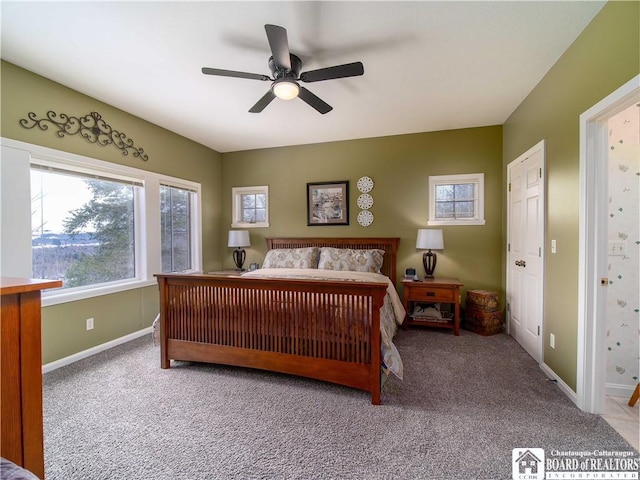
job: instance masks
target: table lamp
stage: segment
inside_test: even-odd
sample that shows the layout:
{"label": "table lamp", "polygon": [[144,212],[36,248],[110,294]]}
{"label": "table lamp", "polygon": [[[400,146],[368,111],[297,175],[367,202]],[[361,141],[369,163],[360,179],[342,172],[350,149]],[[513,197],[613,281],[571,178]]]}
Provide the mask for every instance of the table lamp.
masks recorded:
{"label": "table lamp", "polygon": [[416,242],[416,249],[429,250],[423,254],[423,265],[425,270],[426,278],[433,278],[437,262],[437,254],[431,250],[440,250],[444,248],[443,235],[443,230],[439,229],[419,229]]}
{"label": "table lamp", "polygon": [[228,237],[228,247],[236,249],[233,252],[233,257],[237,272],[238,271],[244,271],[243,267],[246,257],[246,252],[242,247],[250,247],[250,239],[248,230],[230,230]]}

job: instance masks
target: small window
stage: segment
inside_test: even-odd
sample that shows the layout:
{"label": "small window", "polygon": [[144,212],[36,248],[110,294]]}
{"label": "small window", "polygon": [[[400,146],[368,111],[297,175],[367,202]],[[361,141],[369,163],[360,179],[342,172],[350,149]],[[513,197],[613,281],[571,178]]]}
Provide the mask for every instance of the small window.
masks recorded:
{"label": "small window", "polygon": [[192,269],[192,242],[191,238],[192,228],[192,205],[194,193],[188,190],[166,185],[160,185],[161,240],[162,273],[183,271]]}
{"label": "small window", "polygon": [[257,186],[255,187],[236,187],[232,188],[232,227],[236,228],[269,227],[268,212],[268,186]]}
{"label": "small window", "polygon": [[429,177],[429,216],[428,225],[484,225],[484,173],[477,174],[434,176]]}

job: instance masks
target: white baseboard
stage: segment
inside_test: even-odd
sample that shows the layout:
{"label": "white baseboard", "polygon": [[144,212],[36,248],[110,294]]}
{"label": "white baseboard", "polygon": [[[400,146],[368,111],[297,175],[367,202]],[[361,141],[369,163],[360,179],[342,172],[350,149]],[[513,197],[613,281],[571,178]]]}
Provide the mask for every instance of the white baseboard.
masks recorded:
{"label": "white baseboard", "polygon": [[557,385],[564,394],[578,407],[578,400],[577,393],[572,390],[547,364],[541,363],[540,367],[547,376],[556,381]]}
{"label": "white baseboard", "polygon": [[91,348],[63,358],[43,365],[42,369],[42,373],[46,373],[59,368],[91,356],[114,347],[151,333],[152,331],[152,327],[148,327],[138,331]]}
{"label": "white baseboard", "polygon": [[630,398],[633,393],[635,388],[635,384],[631,386],[627,385],[610,383],[606,383],[605,391],[606,395],[613,396]]}

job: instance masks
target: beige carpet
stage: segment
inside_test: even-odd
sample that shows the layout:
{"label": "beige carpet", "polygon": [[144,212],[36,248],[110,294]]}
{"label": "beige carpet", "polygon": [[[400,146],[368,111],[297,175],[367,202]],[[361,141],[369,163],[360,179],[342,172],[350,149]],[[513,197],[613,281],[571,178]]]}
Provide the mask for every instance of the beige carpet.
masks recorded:
{"label": "beige carpet", "polygon": [[223,479],[512,479],[512,448],[525,447],[564,450],[628,450],[632,449],[601,417],[582,413],[563,395],[513,339],[505,335],[483,337],[464,331],[459,338],[445,331],[415,329],[400,332],[395,341],[405,363],[405,381],[391,378],[383,388],[382,406],[372,406],[367,393],[312,380],[246,369],[179,362],[167,371],[159,369],[159,351],[148,336],[44,375],[46,480]]}

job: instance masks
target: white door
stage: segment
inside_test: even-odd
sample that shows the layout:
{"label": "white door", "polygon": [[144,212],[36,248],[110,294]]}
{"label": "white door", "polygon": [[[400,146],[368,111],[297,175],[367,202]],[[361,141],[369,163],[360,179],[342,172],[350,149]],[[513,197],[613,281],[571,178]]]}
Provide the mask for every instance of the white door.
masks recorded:
{"label": "white door", "polygon": [[542,361],[542,343],[544,240],[544,140],[509,164],[507,168],[508,178],[507,300],[508,308],[507,312],[509,332],[538,363]]}

